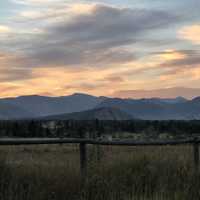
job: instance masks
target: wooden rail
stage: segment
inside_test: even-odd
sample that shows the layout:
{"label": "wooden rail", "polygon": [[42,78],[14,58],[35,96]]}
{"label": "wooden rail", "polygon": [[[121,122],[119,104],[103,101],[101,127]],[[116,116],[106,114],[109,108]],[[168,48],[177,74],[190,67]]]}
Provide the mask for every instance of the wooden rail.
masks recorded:
{"label": "wooden rail", "polygon": [[163,140],[149,141],[145,141],[125,140],[114,140],[108,141],[110,140],[95,139],[91,139],[73,138],[1,138],[0,141],[0,145],[31,145],[50,144],[84,144],[103,145],[108,145],[127,146],[154,146],[171,145],[195,144],[199,144],[200,140],[196,139],[173,140]]}
{"label": "wooden rail", "polygon": [[73,138],[1,138],[0,141],[0,145],[31,145],[52,144],[79,144],[80,152],[80,165],[81,173],[84,177],[86,175],[87,161],[87,146],[88,144],[93,145],[105,145],[126,146],[154,146],[175,145],[181,145],[188,144],[193,145],[193,151],[194,165],[196,170],[200,169],[199,168],[199,146],[200,140],[197,138],[188,139],[180,140],[165,140],[149,141],[145,141],[123,140],[111,140],[111,141],[99,139],[93,139]]}

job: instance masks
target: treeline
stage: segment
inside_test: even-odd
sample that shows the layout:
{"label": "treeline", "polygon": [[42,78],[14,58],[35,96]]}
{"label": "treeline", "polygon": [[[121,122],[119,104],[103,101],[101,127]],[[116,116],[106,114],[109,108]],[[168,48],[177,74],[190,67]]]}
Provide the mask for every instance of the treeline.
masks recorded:
{"label": "treeline", "polygon": [[3,137],[90,137],[92,138],[108,134],[114,134],[117,132],[123,132],[134,133],[141,134],[139,133],[152,134],[156,134],[169,133],[174,135],[178,135],[187,134],[188,136],[200,133],[200,120],[186,121],[145,121],[141,120],[119,121],[101,121],[97,120],[91,121],[79,121],[69,120],[67,121],[0,121],[0,136]]}

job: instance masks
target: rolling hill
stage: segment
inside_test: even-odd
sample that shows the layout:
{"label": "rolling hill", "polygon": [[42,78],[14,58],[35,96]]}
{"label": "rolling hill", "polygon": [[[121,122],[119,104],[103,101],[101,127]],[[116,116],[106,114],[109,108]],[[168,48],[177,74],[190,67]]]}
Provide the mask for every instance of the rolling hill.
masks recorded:
{"label": "rolling hill", "polygon": [[43,119],[48,120],[71,120],[69,119],[76,120],[96,120],[94,119],[103,120],[129,120],[133,119],[133,117],[125,112],[117,108],[107,107],[103,107],[101,108],[97,108],[85,111],[72,113],[59,115],[51,116],[43,118]]}

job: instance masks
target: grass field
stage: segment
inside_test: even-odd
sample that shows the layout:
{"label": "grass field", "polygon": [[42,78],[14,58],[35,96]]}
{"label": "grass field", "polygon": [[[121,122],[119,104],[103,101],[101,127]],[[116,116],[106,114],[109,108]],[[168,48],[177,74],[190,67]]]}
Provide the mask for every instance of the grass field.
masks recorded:
{"label": "grass field", "polygon": [[192,147],[187,145],[183,146],[173,147],[168,146],[164,147],[115,147],[105,146],[100,147],[101,151],[101,161],[99,162],[97,158],[97,148],[94,146],[89,146],[88,151],[88,164],[87,177],[84,182],[81,181],[79,161],[79,150],[78,145],[42,145],[36,146],[19,146],[18,147],[10,146],[0,147],[0,200],[87,200],[169,200],[196,200],[200,199],[200,173],[194,171],[193,160]]}

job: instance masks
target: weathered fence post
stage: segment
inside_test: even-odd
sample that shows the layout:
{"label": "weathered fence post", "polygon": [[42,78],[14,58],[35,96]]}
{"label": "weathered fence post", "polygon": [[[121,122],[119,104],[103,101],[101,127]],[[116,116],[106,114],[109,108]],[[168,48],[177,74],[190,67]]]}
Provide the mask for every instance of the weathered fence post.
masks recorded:
{"label": "weathered fence post", "polygon": [[[101,158],[101,149],[100,145],[96,145],[97,155],[97,161],[100,162]],[[98,140],[101,139],[101,132],[99,131],[97,131],[97,138]]]}
{"label": "weathered fence post", "polygon": [[[81,141],[79,144],[80,156],[80,168],[81,180],[83,184],[84,182],[86,177],[87,171],[87,152],[86,145],[87,145],[85,141]],[[81,127],[80,126],[79,133],[79,137],[83,139],[85,138],[85,132],[83,128]]]}
{"label": "weathered fence post", "polygon": [[195,170],[197,171],[199,168],[199,143],[198,138],[194,138],[193,148],[194,162]]}
{"label": "weathered fence post", "polygon": [[[95,122],[96,135],[96,139],[100,140],[101,138],[100,123],[98,119],[96,119]],[[97,161],[100,162],[101,158],[101,149],[100,145],[96,145],[96,149]]]}
{"label": "weathered fence post", "polygon": [[82,142],[81,142],[79,146],[80,150],[80,168],[81,178],[84,179],[85,179],[87,172],[87,154],[86,143]]}

